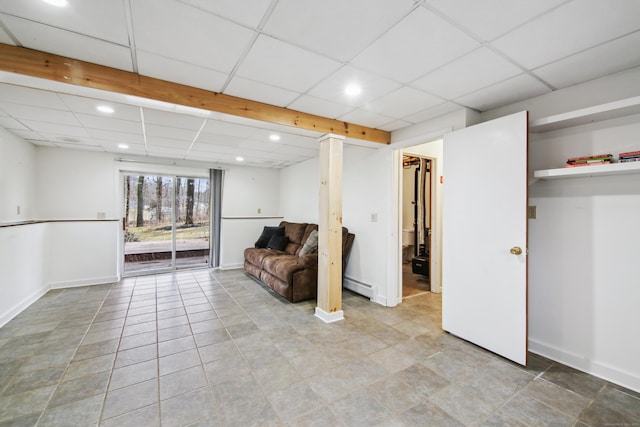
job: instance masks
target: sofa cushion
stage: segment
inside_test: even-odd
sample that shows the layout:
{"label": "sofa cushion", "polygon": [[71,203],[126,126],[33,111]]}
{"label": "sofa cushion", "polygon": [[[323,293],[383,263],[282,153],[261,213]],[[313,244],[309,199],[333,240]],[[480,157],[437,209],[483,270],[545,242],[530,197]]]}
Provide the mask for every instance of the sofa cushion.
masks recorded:
{"label": "sofa cushion", "polygon": [[247,248],[244,252],[244,256],[245,260],[254,265],[262,269],[264,260],[268,257],[275,256],[279,253],[265,248]]}
{"label": "sofa cushion", "polygon": [[255,243],[255,248],[266,248],[271,238],[275,235],[279,235],[281,236],[285,234],[285,230],[284,227],[265,226],[262,233],[258,239]]}
{"label": "sofa cushion", "polygon": [[318,249],[318,234],[317,230],[313,230],[309,235],[302,247],[298,253],[299,256],[304,256],[304,255],[317,253]]}
{"label": "sofa cushion", "polygon": [[303,241],[304,234],[308,224],[304,223],[295,223],[283,221],[279,225],[285,229],[284,234],[289,238],[289,242],[284,251],[292,255],[296,253],[302,245]]}
{"label": "sofa cushion", "polygon": [[291,285],[293,275],[296,271],[303,270],[304,266],[298,264],[298,256],[280,253],[276,256],[268,257],[263,260],[263,269],[270,274]]}
{"label": "sofa cushion", "polygon": [[276,235],[272,236],[267,245],[267,248],[280,251],[284,251],[286,247],[289,242],[289,238],[285,235],[280,236]]}

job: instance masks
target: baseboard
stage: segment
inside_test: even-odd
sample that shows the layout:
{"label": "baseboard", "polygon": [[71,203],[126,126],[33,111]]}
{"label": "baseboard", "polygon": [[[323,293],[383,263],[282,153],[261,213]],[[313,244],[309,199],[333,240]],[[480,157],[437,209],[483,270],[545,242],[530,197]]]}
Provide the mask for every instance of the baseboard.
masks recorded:
{"label": "baseboard", "polygon": [[221,265],[219,268],[224,271],[225,270],[229,270],[242,268],[244,267],[244,263],[242,261],[241,263],[227,264]]}
{"label": "baseboard", "polygon": [[107,276],[103,277],[87,279],[59,282],[53,282],[49,284],[50,289],[58,289],[78,287],[96,285],[119,282],[118,276]]}
{"label": "baseboard", "polygon": [[638,392],[640,392],[640,377],[616,367],[592,360],[585,356],[570,352],[542,342],[529,338],[529,351],[536,354],[579,370]]}
{"label": "baseboard", "polygon": [[373,289],[371,285],[365,283],[345,276],[343,280],[343,287],[349,290],[371,299],[373,296]]}
{"label": "baseboard", "polygon": [[1,327],[8,323],[12,319],[44,295],[50,288],[46,286],[33,293],[14,306],[9,311],[5,313],[0,316],[0,327]]}
{"label": "baseboard", "polygon": [[329,313],[325,311],[319,307],[315,307],[315,316],[317,317],[326,323],[331,323],[339,321],[344,320],[344,314],[343,309],[335,312]]}

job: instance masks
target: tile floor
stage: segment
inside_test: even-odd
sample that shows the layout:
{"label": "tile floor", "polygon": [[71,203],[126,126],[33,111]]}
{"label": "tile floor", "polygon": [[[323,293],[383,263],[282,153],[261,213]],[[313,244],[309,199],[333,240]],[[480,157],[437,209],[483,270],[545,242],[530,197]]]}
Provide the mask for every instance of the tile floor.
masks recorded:
{"label": "tile floor", "polygon": [[327,325],[313,317],[314,302],[288,304],[238,271],[215,272],[200,270],[127,279],[115,284],[50,291],[0,330],[0,426],[258,426],[279,425],[304,426],[602,426],[611,425],[640,426],[640,395],[534,355],[527,368],[522,368],[440,331],[440,296],[429,293],[412,297],[396,308],[384,308],[350,292],[344,292],[345,321]]}

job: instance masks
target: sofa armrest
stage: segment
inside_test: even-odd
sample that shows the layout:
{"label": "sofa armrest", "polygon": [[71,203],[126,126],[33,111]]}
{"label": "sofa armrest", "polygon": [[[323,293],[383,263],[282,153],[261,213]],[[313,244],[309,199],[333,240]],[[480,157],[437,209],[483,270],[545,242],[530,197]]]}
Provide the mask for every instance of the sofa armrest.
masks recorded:
{"label": "sofa armrest", "polygon": [[317,268],[318,262],[318,254],[306,254],[308,255],[299,256],[298,259],[298,265],[304,267],[308,267]]}

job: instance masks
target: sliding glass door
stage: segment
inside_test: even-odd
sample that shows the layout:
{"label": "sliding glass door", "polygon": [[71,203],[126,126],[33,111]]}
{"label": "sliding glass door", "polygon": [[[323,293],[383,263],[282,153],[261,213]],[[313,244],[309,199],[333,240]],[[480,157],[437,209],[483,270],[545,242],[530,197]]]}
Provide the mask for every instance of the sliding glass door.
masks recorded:
{"label": "sliding glass door", "polygon": [[209,195],[209,179],[202,178],[132,174],[123,174],[124,188],[123,226],[124,230],[124,274],[128,275],[175,270],[181,268],[204,267],[209,265],[210,248]]}

